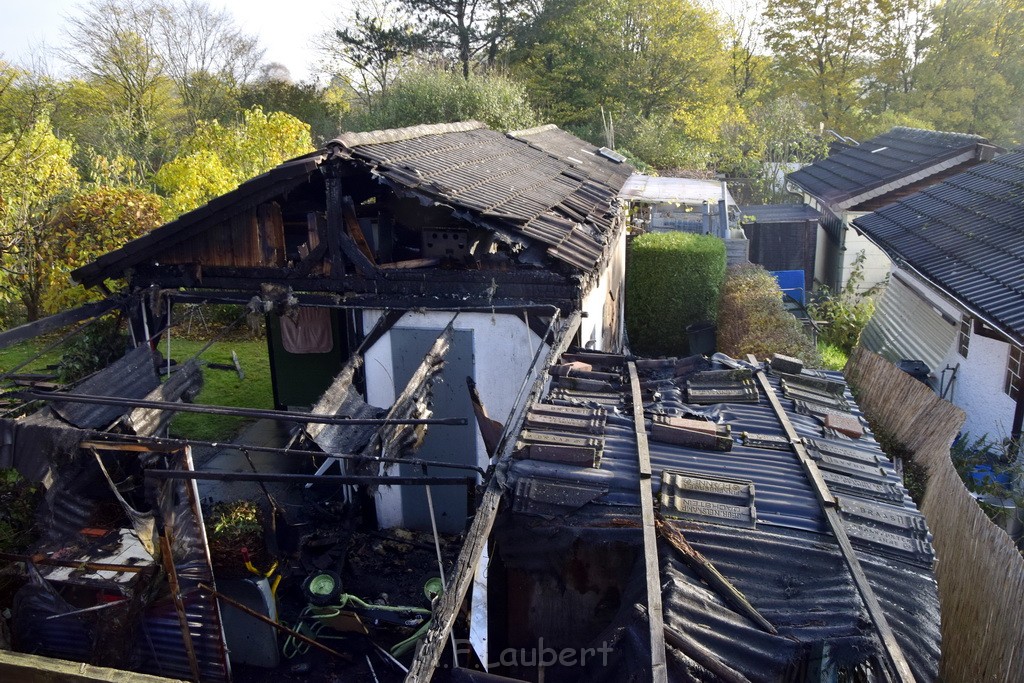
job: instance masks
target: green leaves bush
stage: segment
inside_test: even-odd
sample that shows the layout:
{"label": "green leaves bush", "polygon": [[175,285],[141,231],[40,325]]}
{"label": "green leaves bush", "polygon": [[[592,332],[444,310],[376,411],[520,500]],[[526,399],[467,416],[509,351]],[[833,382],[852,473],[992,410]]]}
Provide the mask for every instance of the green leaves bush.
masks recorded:
{"label": "green leaves bush", "polygon": [[629,250],[626,286],[626,324],[633,352],[645,355],[685,355],[688,350],[686,326],[701,321],[713,321],[717,319],[719,291],[725,273],[726,253],[724,242],[718,238],[681,232],[646,233],[633,240]]}
{"label": "green leaves bush", "polygon": [[749,353],[763,359],[777,353],[800,358],[807,366],[817,366],[821,363],[812,340],[803,331],[800,323],[784,306],[782,293],[775,278],[759,265],[745,264],[730,268],[722,285],[719,309],[718,350],[733,357],[744,357]]}

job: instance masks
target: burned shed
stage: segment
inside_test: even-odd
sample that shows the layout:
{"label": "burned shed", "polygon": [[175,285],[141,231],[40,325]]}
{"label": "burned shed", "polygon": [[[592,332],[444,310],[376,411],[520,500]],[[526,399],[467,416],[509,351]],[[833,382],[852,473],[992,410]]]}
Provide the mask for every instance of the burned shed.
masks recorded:
{"label": "burned shed", "polygon": [[[713,364],[698,358],[635,361],[613,354],[563,354],[544,397],[529,407],[514,456],[502,474],[509,507],[498,517],[488,550],[486,651],[480,658],[493,664],[490,672],[533,680],[803,680],[855,676],[873,680],[934,680],[939,660],[939,608],[929,531],[893,467],[873,438],[840,374],[740,362],[717,356]],[[555,653],[575,653],[568,659],[521,658],[540,642]]]}
{"label": "burned shed", "polygon": [[[463,378],[472,376],[494,420],[506,419],[541,347],[548,346],[567,315],[580,311],[584,317],[576,338],[581,347],[615,350],[621,344],[625,225],[616,195],[632,168],[564,132],[548,127],[506,135],[474,122],[341,135],[320,152],[292,160],[74,272],[77,282],[98,287],[106,278],[127,276],[132,290],[161,291],[173,302],[237,302],[267,314],[275,403],[279,408],[312,406],[358,345],[367,359],[358,379],[369,405],[389,406],[432,341],[455,318],[448,361],[451,374],[439,385],[433,406],[440,417],[471,415]],[[482,439],[471,426],[436,430],[423,446],[427,454],[485,467],[488,460]],[[381,503],[380,517],[399,525],[406,519],[401,499]],[[139,310],[140,337],[151,338],[162,326]],[[444,525],[455,531],[466,522],[459,514]]]}
{"label": "burned shed", "polygon": [[[626,227],[617,192],[632,170],[621,160],[551,126],[506,135],[471,122],[343,135],[318,152],[293,159],[74,272],[77,282],[106,291],[110,279],[125,278],[127,292],[0,335],[0,346],[118,310],[127,318],[132,351],[84,383],[20,389],[3,428],[7,436],[0,457],[43,488],[53,503],[46,542],[6,561],[52,618],[45,629],[28,628],[39,609],[18,620],[23,651],[202,681],[230,680],[232,667],[280,651],[280,647],[237,647],[228,579],[216,574],[205,534],[199,482],[249,483],[269,501],[275,525],[279,508],[268,485],[330,493],[330,506],[382,533],[391,527],[432,532],[439,578],[443,578],[442,537],[464,531],[475,510],[503,424],[515,422],[555,354],[571,345],[598,350],[619,350]],[[274,410],[192,404],[203,371],[193,360],[171,364],[175,305],[235,304],[266,321]],[[54,597],[45,574],[62,562],[100,572],[151,577],[145,588],[123,594],[121,625],[137,627],[118,655],[102,650],[96,629],[108,591],[102,586]],[[340,530],[316,560],[281,550],[280,564],[244,559],[259,575],[252,600],[269,623],[271,644],[287,626],[277,618],[273,572],[302,585],[303,571],[339,569],[353,534]],[[212,443],[167,438],[163,428],[176,412],[236,415],[273,423],[282,443]],[[419,606],[400,626],[416,625],[396,647],[407,653],[427,628],[431,612]],[[190,459],[193,446],[235,454],[227,469]],[[81,501],[94,501],[113,516],[99,519]],[[304,608],[288,614],[299,622],[319,619]],[[417,599],[437,600],[437,589],[412,591]],[[105,529],[102,544],[90,543],[89,531]],[[81,548],[83,553],[62,560],[60,548]],[[78,477],[59,474],[65,462],[74,463]],[[365,612],[387,611],[359,598]],[[403,666],[384,657],[384,667]]]}

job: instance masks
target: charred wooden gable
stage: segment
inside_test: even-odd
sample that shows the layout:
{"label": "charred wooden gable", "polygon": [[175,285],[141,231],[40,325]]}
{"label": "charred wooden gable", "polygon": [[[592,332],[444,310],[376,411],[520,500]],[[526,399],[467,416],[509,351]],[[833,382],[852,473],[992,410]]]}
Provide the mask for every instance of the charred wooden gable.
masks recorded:
{"label": "charred wooden gable", "polygon": [[[473,122],[343,135],[320,152],[292,160],[80,269],[72,275],[85,286],[98,286],[107,278],[127,276],[131,286],[257,292],[263,284],[282,285],[295,291],[326,292],[383,301],[412,297],[478,306],[520,301],[572,306],[595,280],[623,228],[615,196],[629,168],[608,170],[612,160],[584,166],[541,145],[528,134],[504,135]],[[544,135],[560,134],[559,141],[573,136],[547,128]]]}

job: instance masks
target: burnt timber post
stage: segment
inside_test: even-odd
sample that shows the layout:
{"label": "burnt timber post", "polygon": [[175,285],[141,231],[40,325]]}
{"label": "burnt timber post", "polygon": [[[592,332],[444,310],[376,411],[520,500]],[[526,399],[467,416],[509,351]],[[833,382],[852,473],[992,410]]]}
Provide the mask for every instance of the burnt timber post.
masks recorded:
{"label": "burnt timber post", "polygon": [[326,210],[328,259],[331,267],[330,274],[334,279],[345,275],[345,266],[341,250],[341,233],[343,229],[343,192],[341,178],[340,160],[336,158],[330,158],[320,167],[325,178],[326,196]]}

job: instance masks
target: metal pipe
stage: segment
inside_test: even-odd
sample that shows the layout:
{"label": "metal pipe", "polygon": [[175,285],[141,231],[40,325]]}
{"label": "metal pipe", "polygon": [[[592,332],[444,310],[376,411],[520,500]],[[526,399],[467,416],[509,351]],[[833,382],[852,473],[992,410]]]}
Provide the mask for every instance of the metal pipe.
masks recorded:
{"label": "metal pipe", "polygon": [[40,400],[167,410],[173,412],[180,412],[260,418],[291,422],[357,426],[398,424],[463,426],[469,423],[466,418],[415,419],[351,418],[310,413],[227,407],[204,404],[177,403],[71,393],[19,391],[9,395],[26,400]]}
{"label": "metal pipe", "polygon": [[319,452],[299,449],[264,446],[234,443],[228,443],[123,434],[114,434],[98,431],[86,431],[89,436],[98,440],[87,445],[100,449],[105,444],[119,445],[132,444],[185,447],[186,446],[198,446],[277,454],[291,456],[324,456],[337,459],[356,460],[363,462],[378,462],[388,464],[403,464],[465,470],[474,472],[482,476],[486,475],[486,471],[481,467],[470,465],[409,458],[392,458],[359,454]]}
{"label": "metal pipe", "polygon": [[474,477],[435,477],[399,476],[325,475],[282,473],[259,473],[195,471],[156,469],[145,469],[145,476],[161,480],[223,481],[232,482],[266,482],[299,484],[314,483],[327,483],[351,485],[453,485],[472,487],[477,483]]}

